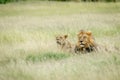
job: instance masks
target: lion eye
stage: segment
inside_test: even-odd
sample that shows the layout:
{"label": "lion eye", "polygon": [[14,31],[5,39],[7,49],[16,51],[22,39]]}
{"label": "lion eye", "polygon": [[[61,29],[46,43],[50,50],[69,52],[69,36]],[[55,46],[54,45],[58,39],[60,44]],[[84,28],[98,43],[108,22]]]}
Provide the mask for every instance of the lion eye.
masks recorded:
{"label": "lion eye", "polygon": [[79,36],[80,39],[82,36]]}
{"label": "lion eye", "polygon": [[86,36],[82,37],[85,38],[86,38]]}

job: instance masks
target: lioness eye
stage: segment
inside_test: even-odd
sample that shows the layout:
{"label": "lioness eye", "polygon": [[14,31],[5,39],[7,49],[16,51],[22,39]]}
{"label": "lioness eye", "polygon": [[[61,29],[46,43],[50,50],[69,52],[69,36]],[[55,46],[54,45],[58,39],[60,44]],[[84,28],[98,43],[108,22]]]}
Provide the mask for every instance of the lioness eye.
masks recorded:
{"label": "lioness eye", "polygon": [[62,37],[59,38],[62,39]]}

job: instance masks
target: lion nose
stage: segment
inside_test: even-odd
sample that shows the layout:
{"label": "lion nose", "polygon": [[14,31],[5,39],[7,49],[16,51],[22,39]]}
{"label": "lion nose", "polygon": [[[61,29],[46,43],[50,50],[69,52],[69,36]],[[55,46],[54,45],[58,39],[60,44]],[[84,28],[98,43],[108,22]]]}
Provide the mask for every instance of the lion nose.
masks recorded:
{"label": "lion nose", "polygon": [[81,40],[80,42],[82,43],[84,41]]}

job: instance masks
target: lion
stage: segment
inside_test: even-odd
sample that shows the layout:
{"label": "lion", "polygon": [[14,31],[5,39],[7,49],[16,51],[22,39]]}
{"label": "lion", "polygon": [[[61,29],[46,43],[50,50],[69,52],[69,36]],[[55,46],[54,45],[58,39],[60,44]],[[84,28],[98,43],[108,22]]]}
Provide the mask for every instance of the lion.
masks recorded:
{"label": "lion", "polygon": [[86,31],[82,30],[77,34],[78,38],[78,41],[76,45],[75,46],[75,50],[74,48],[75,53],[82,52],[90,52],[98,50],[97,49],[96,42],[95,44],[95,39],[93,37],[91,32],[90,31]]}
{"label": "lion", "polygon": [[70,42],[67,40],[68,36],[69,35],[59,35],[57,36],[56,37],[56,41],[58,48],[59,46],[61,50],[65,50],[70,52],[72,47]]}

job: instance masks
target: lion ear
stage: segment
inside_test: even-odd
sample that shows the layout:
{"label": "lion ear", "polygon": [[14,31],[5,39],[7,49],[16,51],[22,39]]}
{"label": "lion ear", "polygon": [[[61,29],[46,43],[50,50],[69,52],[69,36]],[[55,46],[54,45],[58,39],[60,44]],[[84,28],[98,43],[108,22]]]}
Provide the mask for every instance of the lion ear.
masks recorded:
{"label": "lion ear", "polygon": [[64,35],[65,40],[68,36],[69,35]]}
{"label": "lion ear", "polygon": [[93,34],[91,33],[93,32],[89,31],[85,33],[90,36]]}

